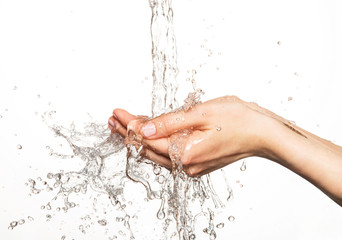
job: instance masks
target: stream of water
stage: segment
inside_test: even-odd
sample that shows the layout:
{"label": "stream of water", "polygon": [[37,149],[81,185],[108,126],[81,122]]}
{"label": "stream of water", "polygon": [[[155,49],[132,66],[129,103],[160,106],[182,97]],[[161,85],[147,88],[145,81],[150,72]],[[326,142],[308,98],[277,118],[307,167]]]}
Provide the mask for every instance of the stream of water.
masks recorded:
{"label": "stream of water", "polygon": [[[93,123],[88,124],[83,131],[77,130],[73,124],[69,127],[59,126],[48,122],[54,112],[45,114],[44,120],[54,133],[56,137],[64,139],[72,151],[72,154],[66,155],[54,150],[49,146],[46,147],[52,157],[70,159],[81,159],[83,163],[83,168],[72,171],[62,171],[55,173],[48,173],[46,178],[30,179],[26,184],[30,189],[32,195],[37,195],[44,191],[49,192],[54,196],[41,207],[44,209],[67,212],[79,205],[71,200],[74,195],[85,194],[90,191],[107,197],[112,207],[116,209],[116,221],[123,223],[118,235],[112,235],[107,239],[140,239],[135,234],[134,227],[131,223],[132,216],[128,214],[129,202],[129,197],[124,195],[125,184],[130,181],[143,185],[146,190],[146,199],[151,200],[160,200],[160,208],[155,210],[156,217],[163,222],[164,239],[180,239],[185,240],[202,239],[201,234],[212,240],[217,236],[216,229],[225,227],[223,222],[215,224],[215,210],[226,207],[215,191],[209,174],[202,177],[192,178],[186,175],[182,168],[182,150],[187,137],[193,133],[191,129],[178,132],[170,136],[169,155],[174,167],[171,172],[146,159],[140,154],[143,148],[140,142],[136,141],[135,133],[129,133],[126,141],[118,134],[111,134],[106,125]],[[152,11],[151,26],[152,50],[153,69],[152,118],[173,111],[186,111],[196,104],[200,103],[201,90],[194,87],[195,93],[190,93],[182,107],[178,107],[176,96],[178,85],[176,80],[178,71],[176,40],[173,27],[173,19],[172,0],[148,0]],[[110,225],[110,220],[106,218],[92,217],[86,214],[85,219],[94,222],[102,226]],[[226,177],[222,171],[227,190],[227,201],[233,196]],[[12,229],[24,223],[24,219],[11,222],[8,228]],[[87,225],[79,225],[79,230],[85,234]],[[46,214],[47,221],[52,218],[51,214]],[[201,225],[197,222],[204,222],[205,226]],[[62,206],[56,203],[62,201]],[[64,235],[60,239],[67,239]],[[33,217],[28,218],[31,222]]]}

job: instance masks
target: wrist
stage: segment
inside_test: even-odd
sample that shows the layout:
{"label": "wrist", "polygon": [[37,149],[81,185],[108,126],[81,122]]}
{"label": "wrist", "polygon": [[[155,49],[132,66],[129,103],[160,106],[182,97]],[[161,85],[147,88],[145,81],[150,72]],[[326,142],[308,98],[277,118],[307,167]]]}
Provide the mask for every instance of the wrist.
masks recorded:
{"label": "wrist", "polygon": [[284,123],[279,120],[269,117],[265,117],[262,122],[258,128],[257,140],[258,150],[256,156],[262,157],[276,162],[282,165],[287,165],[285,161],[286,161],[286,155],[288,150],[286,146],[288,143],[292,143],[297,134],[289,129]]}
{"label": "wrist", "polygon": [[276,119],[270,118],[267,124],[267,130],[263,132],[263,137],[264,141],[262,151],[263,157],[278,163],[292,170],[297,170],[300,166],[303,159],[306,159],[302,155],[304,150],[305,152],[309,146],[307,137],[300,131],[295,128],[297,127],[290,124]]}

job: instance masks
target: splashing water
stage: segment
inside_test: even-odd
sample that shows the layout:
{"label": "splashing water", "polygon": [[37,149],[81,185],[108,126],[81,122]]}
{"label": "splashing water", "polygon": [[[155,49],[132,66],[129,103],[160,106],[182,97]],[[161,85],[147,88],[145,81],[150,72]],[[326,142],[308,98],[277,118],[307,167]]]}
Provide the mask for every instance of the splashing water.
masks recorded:
{"label": "splashing water", "polygon": [[[51,156],[66,159],[81,159],[83,163],[82,169],[66,172],[62,170],[57,173],[48,173],[46,182],[41,178],[36,180],[29,179],[27,184],[32,194],[37,195],[43,191],[56,193],[50,202],[41,207],[45,210],[51,210],[60,200],[63,204],[55,208],[58,212],[62,210],[66,212],[78,205],[71,200],[74,195],[85,194],[90,191],[99,195],[106,196],[112,207],[116,209],[116,222],[122,223],[123,229],[119,230],[120,239],[126,238],[131,240],[135,239],[134,232],[130,224],[131,217],[126,210],[128,203],[124,195],[125,183],[132,181],[143,185],[146,190],[146,196],[148,200],[158,199],[161,203],[159,210],[156,210],[156,217],[163,222],[164,239],[173,239],[178,236],[181,240],[202,239],[201,234],[206,234],[210,240],[216,239],[214,218],[215,214],[212,209],[221,208],[225,206],[216,193],[211,182],[210,174],[200,177],[191,178],[183,171],[182,158],[182,153],[186,140],[192,133],[191,129],[178,132],[170,136],[169,155],[172,162],[172,173],[143,157],[144,149],[141,143],[141,137],[130,131],[125,141],[119,134],[111,134],[106,125],[93,123],[86,125],[83,131],[76,130],[73,124],[68,128],[61,126],[48,124],[57,137],[65,139],[73,153],[68,155],[62,154],[47,146]],[[200,98],[203,92],[195,87],[194,76],[192,81],[195,92],[189,94],[182,107],[177,109],[177,103],[175,95],[178,87],[176,80],[178,71],[176,42],[173,27],[173,13],[171,0],[149,0],[152,12],[151,27],[153,68],[152,117],[156,117],[162,114],[174,111],[187,111],[197,104],[201,103]],[[93,219],[88,215],[82,221],[92,221],[103,227],[110,225],[110,220],[105,218]],[[223,170],[222,173],[228,189],[228,200],[232,199],[232,191],[228,184]],[[11,222],[8,228],[12,229],[24,223],[20,220]],[[206,227],[200,232],[197,228],[197,223],[204,219]],[[86,234],[86,224],[77,226],[82,233]],[[52,218],[52,214],[46,214],[46,222]],[[222,229],[225,223],[218,223],[216,227]],[[49,112],[45,121],[54,114]],[[93,204],[96,206],[97,198],[93,198]],[[118,239],[115,234],[108,239]],[[66,239],[65,234],[60,239]],[[222,130],[219,125],[217,131]],[[22,149],[20,144],[17,149]]]}

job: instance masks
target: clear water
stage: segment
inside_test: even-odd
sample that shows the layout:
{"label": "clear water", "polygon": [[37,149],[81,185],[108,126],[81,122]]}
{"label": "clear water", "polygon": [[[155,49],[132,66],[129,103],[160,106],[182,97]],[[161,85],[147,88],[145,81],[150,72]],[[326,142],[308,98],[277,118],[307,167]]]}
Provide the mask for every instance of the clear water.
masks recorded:
{"label": "clear water", "polygon": [[[169,153],[173,168],[171,172],[146,159],[140,154],[143,149],[139,139],[133,132],[129,133],[127,139],[123,139],[119,134],[111,134],[105,124],[90,123],[81,131],[76,129],[72,123],[69,128],[49,123],[52,112],[45,115],[44,120],[56,136],[65,140],[73,153],[66,155],[55,151],[49,146],[45,147],[53,157],[67,159],[81,159],[83,164],[80,169],[72,171],[62,171],[55,173],[48,173],[46,177],[40,177],[35,180],[30,178],[26,184],[30,189],[32,196],[48,191],[52,196],[50,201],[42,205],[41,209],[66,213],[80,204],[71,200],[78,195],[86,195],[90,191],[94,197],[92,199],[94,211],[98,211],[97,201],[100,196],[105,196],[110,204],[106,208],[114,208],[116,216],[115,221],[123,224],[121,228],[116,235],[110,235],[109,239],[140,239],[135,235],[135,231],[131,224],[131,220],[134,216],[129,215],[128,210],[131,204],[124,193],[126,183],[131,181],[141,184],[146,189],[146,200],[160,200],[160,208],[155,210],[156,217],[163,222],[163,239],[216,239],[217,235],[216,230],[225,227],[223,222],[215,223],[215,210],[226,207],[214,190],[209,174],[202,177],[192,178],[186,175],[183,169],[181,158],[186,138],[193,133],[191,129],[175,133],[170,138]],[[178,73],[176,40],[174,35],[172,0],[150,0],[150,5],[152,12],[151,27],[153,68],[152,117],[173,111],[187,111],[195,105],[200,103],[200,98],[203,92],[196,88],[193,78],[194,92],[189,94],[182,107],[178,108],[176,94],[178,86],[176,79]],[[90,225],[97,224],[104,227],[110,226],[112,219],[105,212],[104,217],[87,215],[81,218],[83,224],[75,223],[81,233],[86,234]],[[12,230],[28,221],[34,221],[32,216],[11,222],[7,228]],[[233,195],[228,183],[224,170],[220,170],[227,188],[227,201],[231,200]],[[48,222],[53,218],[53,214],[48,213],[45,217]],[[234,216],[229,216],[228,221],[233,221]],[[240,170],[245,171],[245,162]],[[64,234],[60,239],[67,239]],[[18,144],[18,150],[23,147]],[[220,126],[217,131],[221,130]]]}
{"label": "clear water", "polygon": [[176,94],[178,86],[176,78],[178,73],[176,40],[173,27],[173,19],[172,0],[149,0],[150,6],[152,11],[151,26],[152,52],[153,70],[152,74],[153,78],[152,105],[152,116],[155,117],[167,112],[174,110],[177,107]]}

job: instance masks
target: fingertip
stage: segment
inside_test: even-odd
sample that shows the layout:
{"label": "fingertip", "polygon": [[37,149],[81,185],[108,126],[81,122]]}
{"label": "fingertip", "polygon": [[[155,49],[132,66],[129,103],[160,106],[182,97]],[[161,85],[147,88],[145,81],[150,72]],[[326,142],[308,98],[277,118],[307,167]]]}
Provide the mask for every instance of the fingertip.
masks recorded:
{"label": "fingertip", "polygon": [[108,120],[108,127],[111,131],[113,133],[117,132],[116,131],[116,122],[113,117],[110,117]]}
{"label": "fingertip", "polygon": [[125,110],[118,108],[117,108],[113,110],[113,117],[117,120],[119,120],[118,115],[120,115],[120,112]]}
{"label": "fingertip", "polygon": [[115,128],[115,122],[113,118],[114,117],[110,117],[108,120],[108,125],[113,128]]}
{"label": "fingertip", "polygon": [[131,114],[125,110],[123,109],[118,108],[113,110],[113,116],[114,118],[125,126],[132,120],[136,118],[136,116]]}

